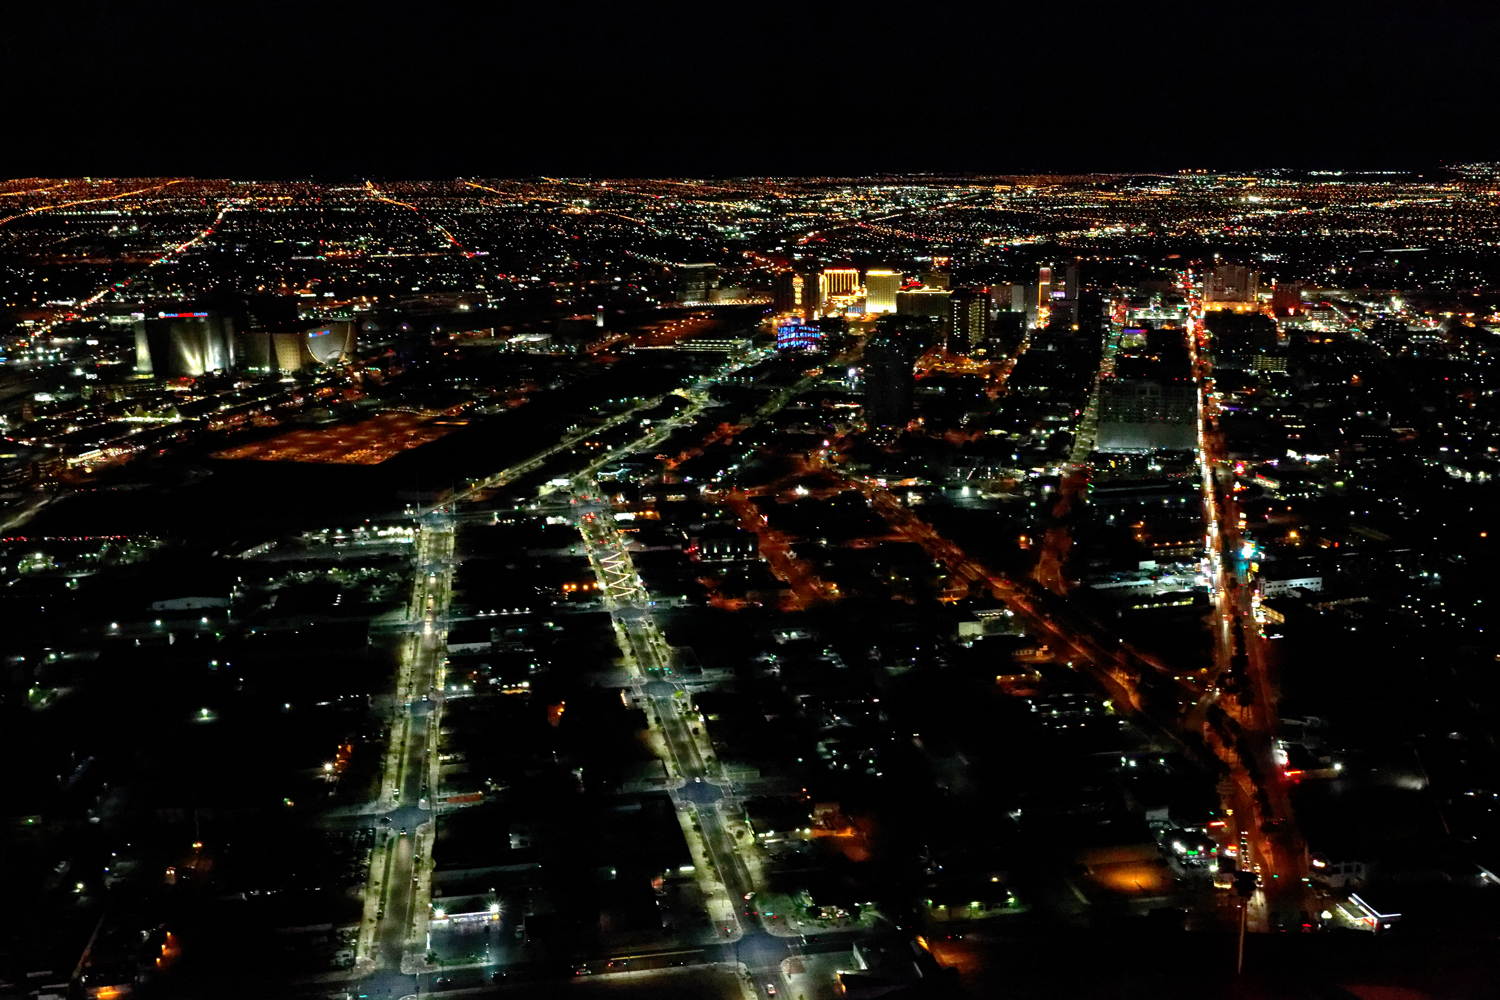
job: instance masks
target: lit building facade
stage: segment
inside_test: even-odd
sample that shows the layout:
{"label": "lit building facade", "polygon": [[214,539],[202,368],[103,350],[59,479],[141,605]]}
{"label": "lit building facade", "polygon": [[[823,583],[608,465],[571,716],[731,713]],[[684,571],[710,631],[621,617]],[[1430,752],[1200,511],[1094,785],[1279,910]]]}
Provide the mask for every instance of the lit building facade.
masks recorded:
{"label": "lit building facade", "polygon": [[820,272],[800,272],[793,275],[792,284],[794,310],[807,320],[814,320],[821,317],[826,293],[824,286],[824,275]]}
{"label": "lit building facade", "polygon": [[827,297],[856,294],[859,286],[859,273],[857,269],[847,268],[832,268],[823,270],[823,295]]}
{"label": "lit building facade", "polygon": [[822,333],[818,327],[800,323],[783,324],[777,328],[776,348],[778,351],[811,350],[817,349],[822,343]]}
{"label": "lit building facade", "polygon": [[897,312],[897,296],[904,278],[901,273],[889,270],[872,270],[866,272],[866,314],[884,314]]}
{"label": "lit building facade", "polygon": [[289,372],[298,370],[310,364],[335,365],[352,359],[356,351],[357,327],[353,321],[339,321],[331,323],[291,330],[250,330],[242,332],[235,338],[239,345],[238,362],[250,372]]}
{"label": "lit building facade", "polygon": [[986,338],[988,316],[987,295],[968,289],[954,290],[948,299],[948,325],[946,333],[946,347],[949,353],[966,355]]}
{"label": "lit building facade", "polygon": [[897,314],[925,316],[939,318],[946,315],[948,299],[952,293],[946,289],[924,288],[915,288],[897,292]]}
{"label": "lit building facade", "polygon": [[1099,385],[1099,417],[1095,450],[1102,452],[1194,451],[1197,445],[1196,389],[1190,374],[1142,359],[1123,359],[1115,374],[1101,379]]}
{"label": "lit building facade", "polygon": [[160,312],[154,317],[139,316],[135,321],[136,371],[161,377],[196,377],[210,372],[231,370],[235,362],[235,341],[233,323],[229,318],[210,311]]}
{"label": "lit building facade", "polygon": [[701,303],[711,301],[719,283],[718,269],[714,264],[685,264],[678,268],[677,278],[678,282],[677,295],[678,301],[688,303]]}
{"label": "lit building facade", "polygon": [[1206,308],[1232,309],[1239,310],[1253,308],[1258,302],[1260,272],[1238,265],[1220,265],[1205,275],[1203,301]]}

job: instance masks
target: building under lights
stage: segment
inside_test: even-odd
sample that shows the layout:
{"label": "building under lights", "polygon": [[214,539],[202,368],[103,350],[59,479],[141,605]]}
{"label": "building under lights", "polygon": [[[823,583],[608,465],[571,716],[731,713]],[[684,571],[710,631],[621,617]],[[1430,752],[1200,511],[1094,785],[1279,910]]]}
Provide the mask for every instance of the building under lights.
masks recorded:
{"label": "building under lights", "polygon": [[823,270],[823,292],[825,297],[848,295],[853,295],[857,293],[859,285],[859,273],[857,269],[849,268],[831,268]]}
{"label": "building under lights", "polygon": [[792,287],[793,310],[799,314],[806,320],[813,320],[821,317],[823,302],[825,297],[824,276],[821,272],[801,272],[793,274]]}
{"label": "building under lights", "polygon": [[867,271],[865,284],[866,292],[866,314],[884,314],[896,312],[897,306],[896,296],[900,289],[904,277],[901,273],[889,270],[872,270]]}
{"label": "building under lights", "polygon": [[334,365],[348,361],[354,356],[356,345],[356,325],[352,320],[288,330],[254,330],[242,332],[236,339],[240,345],[240,362],[247,370],[261,372],[293,372],[311,364]]}
{"label": "building under lights", "polygon": [[236,361],[234,326],[229,318],[211,310],[194,311],[159,312],[153,317],[139,316],[135,317],[136,372],[161,377],[197,377],[213,371],[229,371]]}
{"label": "building under lights", "polygon": [[1206,309],[1228,309],[1238,311],[1254,308],[1258,302],[1260,273],[1240,265],[1220,265],[1205,275],[1203,301]]}
{"label": "building under lights", "polygon": [[988,297],[985,293],[967,289],[957,289],[948,298],[948,324],[945,343],[947,351],[952,354],[966,355],[986,338],[988,323]]}
{"label": "building under lights", "polygon": [[920,287],[899,291],[896,296],[896,313],[903,315],[925,316],[939,318],[947,315],[947,305],[951,292],[945,288],[932,288]]}
{"label": "building under lights", "polygon": [[821,346],[823,335],[818,327],[801,323],[783,324],[777,328],[776,348],[778,351],[813,350]]}
{"label": "building under lights", "polygon": [[912,418],[915,381],[911,352],[899,331],[880,330],[873,334],[864,352],[864,409],[866,422],[871,427],[902,427]]}
{"label": "building under lights", "polygon": [[704,303],[712,300],[714,291],[719,287],[718,268],[711,263],[680,265],[677,270],[677,300],[686,303]]}
{"label": "building under lights", "polygon": [[1099,416],[1096,445],[1098,452],[1131,453],[1160,451],[1189,452],[1197,447],[1197,395],[1190,371],[1149,358],[1120,358],[1115,373],[1099,380]]}

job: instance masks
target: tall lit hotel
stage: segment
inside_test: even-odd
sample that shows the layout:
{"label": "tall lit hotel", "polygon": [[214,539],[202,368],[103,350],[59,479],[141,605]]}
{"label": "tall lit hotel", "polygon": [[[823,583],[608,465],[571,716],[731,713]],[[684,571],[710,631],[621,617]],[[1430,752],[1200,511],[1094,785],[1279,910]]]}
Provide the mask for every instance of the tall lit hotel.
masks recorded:
{"label": "tall lit hotel", "polygon": [[901,286],[903,275],[898,272],[887,270],[868,270],[866,274],[866,305],[865,310],[867,314],[877,314],[892,313],[896,312],[896,294]]}
{"label": "tall lit hotel", "polygon": [[1038,287],[1038,307],[1050,304],[1052,289],[1052,268],[1042,266],[1039,270]]}
{"label": "tall lit hotel", "polygon": [[857,269],[849,268],[831,268],[823,270],[823,290],[826,297],[856,294],[859,286],[859,273]]}
{"label": "tall lit hotel", "polygon": [[952,293],[948,301],[948,310],[949,325],[946,338],[946,349],[950,354],[966,355],[986,338],[987,331],[988,309],[988,294],[968,289],[958,289]]}
{"label": "tall lit hotel", "polygon": [[792,282],[794,310],[808,320],[816,319],[822,317],[822,307],[826,294],[824,276],[819,272],[795,273]]}

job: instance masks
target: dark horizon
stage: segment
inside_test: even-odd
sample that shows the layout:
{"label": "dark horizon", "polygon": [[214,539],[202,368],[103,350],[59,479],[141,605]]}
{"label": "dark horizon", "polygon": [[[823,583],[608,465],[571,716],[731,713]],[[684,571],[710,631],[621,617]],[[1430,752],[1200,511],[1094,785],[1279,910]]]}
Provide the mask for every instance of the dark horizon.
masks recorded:
{"label": "dark horizon", "polygon": [[1103,172],[1213,168],[1424,169],[1441,163],[1500,159],[1500,107],[1491,102],[1484,54],[1499,22],[1490,6],[1456,3],[1366,5],[1357,15],[1276,3],[1245,13],[1162,2],[1089,18],[1070,10],[1048,17],[1027,7],[955,3],[917,17],[892,4],[865,5],[846,18],[816,11],[787,15],[734,5],[706,12],[685,4],[574,10],[568,19],[534,15],[519,7],[426,9],[418,21],[395,5],[200,9],[175,2],[104,12],[76,4],[30,6],[13,13],[2,75],[10,96],[0,120],[11,140],[0,154],[0,173],[9,176],[185,175],[222,177],[379,176],[643,176],[858,175],[931,171],[972,173]]}

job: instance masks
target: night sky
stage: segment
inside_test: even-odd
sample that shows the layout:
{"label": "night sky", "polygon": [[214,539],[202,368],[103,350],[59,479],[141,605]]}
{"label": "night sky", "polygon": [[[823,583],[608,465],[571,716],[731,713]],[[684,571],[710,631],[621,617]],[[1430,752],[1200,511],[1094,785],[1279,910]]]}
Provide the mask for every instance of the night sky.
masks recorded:
{"label": "night sky", "polygon": [[1500,7],[1491,2],[1336,3],[1317,1],[1219,4],[1195,2],[1077,3],[801,3],[667,2],[588,4],[488,2],[257,2],[8,4],[0,30],[0,172],[8,176],[186,174],[247,177],[433,177],[457,175],[685,175],[1140,169],[1292,167],[1434,167],[1443,162],[1500,158]]}

